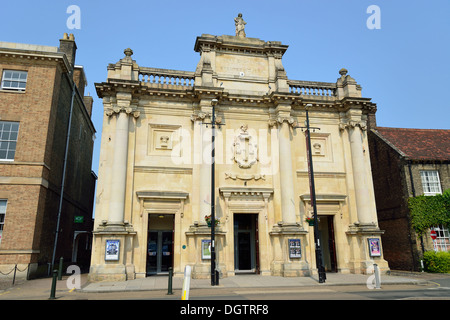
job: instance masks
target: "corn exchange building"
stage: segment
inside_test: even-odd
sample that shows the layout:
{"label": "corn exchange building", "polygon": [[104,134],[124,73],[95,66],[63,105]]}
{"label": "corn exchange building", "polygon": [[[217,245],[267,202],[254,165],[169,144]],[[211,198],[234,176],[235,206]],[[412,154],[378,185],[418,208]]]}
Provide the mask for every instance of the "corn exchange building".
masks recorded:
{"label": "corn exchange building", "polygon": [[[143,67],[132,59],[133,51],[126,48],[123,59],[108,65],[106,82],[96,83],[97,95],[103,99],[104,113],[91,266],[90,281],[134,279],[167,272],[172,266],[175,276],[182,276],[185,266],[191,266],[193,278],[210,278],[211,254],[211,229],[210,222],[211,204],[215,204],[215,237],[216,265],[221,277],[234,276],[242,272],[290,277],[317,274],[315,252],[314,229],[306,220],[314,215],[311,203],[307,150],[304,126],[307,109],[311,127],[317,128],[311,134],[311,152],[313,160],[319,235],[323,256],[322,262],[327,272],[354,273],[372,273],[375,262],[382,272],[389,269],[382,252],[381,233],[378,225],[371,172],[367,130],[375,116],[376,106],[369,98],[361,97],[361,86],[342,68],[335,82],[321,82],[290,80],[281,60],[288,46],[276,41],[266,41],[246,36],[241,14],[236,20],[236,36],[202,34],[195,41],[194,50],[199,53],[199,61],[194,72]],[[212,177],[212,120],[215,124],[214,147],[214,180]]]}

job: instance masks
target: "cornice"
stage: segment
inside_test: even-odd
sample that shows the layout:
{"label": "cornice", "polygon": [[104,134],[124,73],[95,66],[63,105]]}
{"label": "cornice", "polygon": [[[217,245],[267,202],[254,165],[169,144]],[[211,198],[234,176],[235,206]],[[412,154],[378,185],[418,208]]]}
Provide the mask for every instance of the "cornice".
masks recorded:
{"label": "cornice", "polygon": [[259,106],[264,106],[275,107],[283,105],[289,105],[292,111],[296,112],[304,110],[306,104],[310,104],[310,111],[330,111],[345,112],[351,109],[360,109],[367,112],[376,112],[376,104],[372,102],[370,98],[350,97],[345,97],[339,100],[335,97],[327,97],[327,99],[320,100],[288,92],[273,92],[263,95],[251,95],[230,93],[220,87],[206,86],[198,86],[174,88],[175,87],[157,87],[149,86],[144,82],[132,80],[108,79],[107,82],[95,83],[97,94],[100,98],[111,96],[115,96],[117,92],[129,92],[136,98],[143,97],[159,99],[182,99],[188,101],[199,101],[203,99],[212,99],[214,98],[219,100],[219,106],[225,104],[229,105]]}
{"label": "cornice", "polygon": [[266,41],[255,38],[244,38],[233,36],[224,35],[220,36],[216,36],[207,34],[203,34],[202,36],[197,37],[194,47],[194,51],[198,52],[209,51],[216,51],[229,53],[259,55],[272,55],[280,57],[285,53],[288,48],[288,45],[284,45],[277,41]]}
{"label": "cornice", "polygon": [[69,72],[70,68],[69,63],[64,53],[56,52],[31,51],[25,50],[4,48],[0,48],[0,57],[18,59],[18,60],[39,61],[48,61],[52,62],[53,61],[59,63],[63,69],[63,72]]}
{"label": "cornice", "polygon": [[340,100],[336,100],[334,104],[339,111],[346,111],[350,109],[361,109],[366,111],[375,112],[376,110],[376,104],[372,102],[371,103],[371,98],[348,97],[345,97]]}

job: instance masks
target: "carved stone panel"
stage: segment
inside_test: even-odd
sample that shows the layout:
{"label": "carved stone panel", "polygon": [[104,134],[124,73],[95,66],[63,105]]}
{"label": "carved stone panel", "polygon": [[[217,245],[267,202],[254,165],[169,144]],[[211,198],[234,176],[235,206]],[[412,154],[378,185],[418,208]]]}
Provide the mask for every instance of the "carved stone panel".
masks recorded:
{"label": "carved stone panel", "polygon": [[149,124],[148,137],[148,155],[156,155],[179,156],[179,154],[173,154],[174,148],[179,142],[180,137],[179,130],[181,127],[176,125],[156,124]]}
{"label": "carved stone panel", "polygon": [[311,132],[311,151],[312,155],[315,159],[315,161],[333,161],[332,149],[331,142],[331,138],[329,133],[323,133]]}
{"label": "carved stone panel", "polygon": [[233,158],[240,168],[249,168],[253,165],[258,161],[258,149],[256,137],[252,136],[247,130],[248,126],[245,124],[241,126],[241,131],[235,138],[233,145],[234,152],[233,153]]}

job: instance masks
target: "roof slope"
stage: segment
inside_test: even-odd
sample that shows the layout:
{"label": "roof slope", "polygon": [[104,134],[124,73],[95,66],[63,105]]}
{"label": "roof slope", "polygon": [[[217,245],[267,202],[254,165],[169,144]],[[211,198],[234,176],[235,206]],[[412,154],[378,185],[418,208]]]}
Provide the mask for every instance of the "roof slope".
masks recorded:
{"label": "roof slope", "polygon": [[411,160],[450,160],[450,130],[438,129],[417,129],[399,128],[377,127],[373,130],[378,133],[378,135],[397,149],[404,156]]}

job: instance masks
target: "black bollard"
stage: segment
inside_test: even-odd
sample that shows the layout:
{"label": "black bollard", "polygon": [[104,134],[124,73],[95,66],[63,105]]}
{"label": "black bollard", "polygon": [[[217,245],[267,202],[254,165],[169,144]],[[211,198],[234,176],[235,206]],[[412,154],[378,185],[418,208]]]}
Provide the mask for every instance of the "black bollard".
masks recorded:
{"label": "black bollard", "polygon": [[14,271],[13,280],[12,285],[14,286],[15,285],[15,281],[17,268],[17,264],[15,264]]}
{"label": "black bollard", "polygon": [[169,267],[169,271],[168,286],[168,291],[167,295],[171,295],[173,294],[172,287],[173,270],[173,268],[171,267]]}
{"label": "black bollard", "polygon": [[58,280],[62,280],[63,263],[63,257],[60,257],[60,259],[58,271]]}
{"label": "black bollard", "polygon": [[218,270],[215,271],[216,282],[215,282],[218,287],[219,283],[220,274]]}
{"label": "black bollard", "polygon": [[53,272],[53,277],[52,282],[51,291],[49,299],[56,299],[55,295],[56,291],[56,286],[58,274],[58,272],[59,271],[55,270]]}

